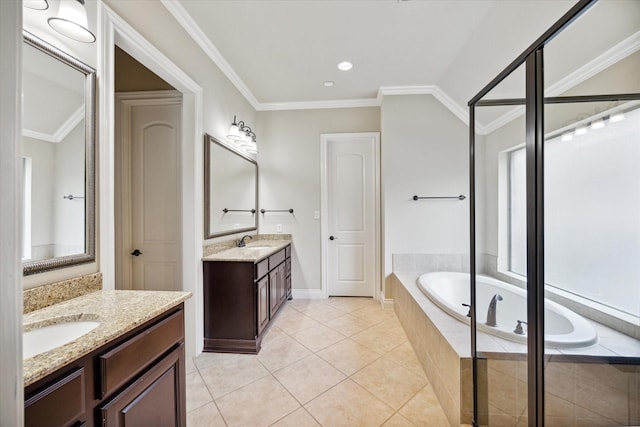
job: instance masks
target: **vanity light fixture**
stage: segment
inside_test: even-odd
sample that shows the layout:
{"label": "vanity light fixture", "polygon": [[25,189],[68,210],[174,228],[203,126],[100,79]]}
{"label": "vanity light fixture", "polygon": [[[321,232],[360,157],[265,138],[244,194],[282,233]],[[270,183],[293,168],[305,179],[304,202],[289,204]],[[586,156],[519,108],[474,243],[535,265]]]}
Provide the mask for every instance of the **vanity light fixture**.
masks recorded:
{"label": "vanity light fixture", "polygon": [[344,71],[348,71],[352,69],[353,68],[353,64],[351,62],[347,61],[342,61],[344,62],[340,62],[337,66],[339,70]]}
{"label": "vanity light fixture", "polygon": [[257,153],[256,135],[249,126],[248,126],[242,121],[236,121],[236,117],[235,115],[233,121],[230,126],[227,138],[240,146],[245,152],[253,153]]}
{"label": "vanity light fixture", "polygon": [[573,132],[567,131],[569,132],[564,132],[562,135],[561,140],[565,142],[573,139]]}
{"label": "vanity light fixture", "polygon": [[587,127],[588,126],[584,125],[576,128],[575,133],[578,136],[583,135],[587,133]]}
{"label": "vanity light fixture", "polygon": [[609,121],[613,123],[618,122],[625,120],[625,116],[623,112],[619,112],[612,115],[611,116]]}
{"label": "vanity light fixture", "polygon": [[24,0],[23,2],[23,6],[29,8],[29,9],[40,10],[46,10],[50,7],[47,0]]}
{"label": "vanity light fixture", "polygon": [[48,19],[49,25],[59,33],[74,40],[86,43],[91,43],[95,42],[96,38],[92,32],[88,28],[88,23],[86,10],[84,6],[86,0],[61,0],[57,16]]}
{"label": "vanity light fixture", "polygon": [[599,119],[592,122],[591,122],[590,127],[593,131],[594,130],[600,129],[605,127],[605,124],[604,119]]}

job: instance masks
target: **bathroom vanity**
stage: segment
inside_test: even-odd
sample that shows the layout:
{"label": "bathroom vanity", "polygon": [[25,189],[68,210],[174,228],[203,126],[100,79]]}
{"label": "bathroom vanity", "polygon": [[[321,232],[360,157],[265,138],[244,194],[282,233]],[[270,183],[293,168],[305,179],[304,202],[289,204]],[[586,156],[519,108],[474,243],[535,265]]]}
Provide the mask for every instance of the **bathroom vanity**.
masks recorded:
{"label": "bathroom vanity", "polygon": [[186,426],[186,416],[184,326],[184,302],[191,294],[184,292],[100,291],[25,315],[25,330],[34,325],[44,325],[61,321],[72,322],[76,317],[80,320],[87,316],[98,321],[100,325],[90,332],[64,345],[24,360],[25,402],[25,426],[120,426],[129,425]]}
{"label": "bathroom vanity", "polygon": [[204,288],[204,351],[244,353],[256,354],[260,351],[263,334],[286,300],[291,298],[291,240],[261,240],[249,244],[242,248],[237,247],[225,250],[203,258]]}

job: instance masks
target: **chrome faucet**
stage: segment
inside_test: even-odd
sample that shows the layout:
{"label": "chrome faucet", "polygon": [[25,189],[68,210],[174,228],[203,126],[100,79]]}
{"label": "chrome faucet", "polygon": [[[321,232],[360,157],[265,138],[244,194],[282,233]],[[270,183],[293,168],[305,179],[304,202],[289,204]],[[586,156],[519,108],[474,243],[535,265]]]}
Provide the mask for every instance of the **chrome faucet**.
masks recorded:
{"label": "chrome faucet", "polygon": [[503,297],[499,294],[495,294],[492,298],[489,305],[487,313],[487,319],[485,324],[492,327],[497,327],[496,316],[497,302],[503,300]]}
{"label": "chrome faucet", "polygon": [[248,235],[244,235],[238,243],[237,247],[244,247],[246,246],[245,239],[247,238],[252,239],[252,236]]}

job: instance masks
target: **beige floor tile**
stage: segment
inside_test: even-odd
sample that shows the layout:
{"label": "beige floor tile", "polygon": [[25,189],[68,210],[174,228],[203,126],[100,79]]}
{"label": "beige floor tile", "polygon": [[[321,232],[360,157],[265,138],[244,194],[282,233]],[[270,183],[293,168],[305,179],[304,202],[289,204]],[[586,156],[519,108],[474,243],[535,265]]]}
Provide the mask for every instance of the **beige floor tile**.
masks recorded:
{"label": "beige floor tile", "polygon": [[344,312],[327,304],[317,305],[311,306],[299,312],[307,316],[312,318],[317,321],[323,323],[344,315]]}
{"label": "beige floor tile", "polygon": [[253,356],[229,354],[221,354],[215,360],[218,362],[207,364],[206,367],[200,368],[200,373],[203,379],[215,399],[242,387],[268,375],[268,370]]}
{"label": "beige floor tile", "polygon": [[366,329],[370,327],[370,325],[367,321],[349,314],[339,317],[327,322],[325,322],[325,326],[328,326],[346,336],[351,336]]}
{"label": "beige floor tile", "polygon": [[289,336],[281,329],[274,325],[274,326],[270,327],[266,334],[266,335],[263,336],[262,343],[262,347],[270,342],[285,336]]}
{"label": "beige floor tile", "polygon": [[371,349],[380,353],[385,353],[394,349],[408,340],[403,330],[399,331],[394,328],[387,328],[377,325],[351,336],[351,339]]}
{"label": "beige floor tile", "polygon": [[321,427],[317,422],[304,408],[300,408],[272,425],[272,427]]}
{"label": "beige floor tile", "polygon": [[212,402],[212,397],[203,380],[198,372],[193,372],[186,375],[186,408],[188,412],[203,406],[208,403]]}
{"label": "beige floor tile", "polygon": [[192,411],[187,413],[187,427],[225,427],[226,425],[214,402],[211,402]]}
{"label": "beige floor tile", "polygon": [[335,330],[322,325],[318,325],[305,329],[291,336],[297,341],[314,352],[316,352],[340,341],[346,338],[345,336]]}
{"label": "beige floor tile", "polygon": [[349,339],[346,339],[319,352],[316,354],[348,376],[353,374],[380,357],[380,354],[368,348]]}
{"label": "beige floor tile", "polygon": [[255,355],[245,354],[225,353],[203,352],[197,358],[193,359],[197,369],[202,369],[208,367],[212,365],[218,365],[221,363],[229,363],[229,361],[240,361],[244,359],[246,360],[255,359],[256,357]]}
{"label": "beige floor tile", "polygon": [[294,411],[300,407],[299,403],[289,394],[279,382],[270,375],[247,386],[226,395],[216,400],[219,410],[229,427],[244,426],[251,427],[268,426]]}
{"label": "beige floor tile", "polygon": [[309,350],[291,337],[285,336],[264,345],[257,358],[269,371],[274,372],[299,360],[311,354]]}
{"label": "beige floor tile", "polygon": [[328,299],[327,303],[333,307],[338,309],[346,313],[350,313],[356,310],[363,308],[367,306],[372,306],[377,303],[373,298],[362,298],[340,297],[332,297]]}
{"label": "beige floor tile", "polygon": [[388,406],[379,400],[353,381],[348,379],[313,400],[305,406],[309,413],[324,426],[338,427],[343,426],[378,426],[390,418],[394,411]]}
{"label": "beige floor tile", "polygon": [[325,305],[328,301],[325,299],[293,299],[287,303],[287,306],[299,311],[302,311],[309,308],[321,305]]}
{"label": "beige floor tile", "polygon": [[398,412],[407,419],[419,426],[448,426],[449,424],[445,414],[440,405],[431,385],[427,385],[402,407]]}
{"label": "beige floor tile", "polygon": [[274,373],[274,375],[297,400],[302,403],[306,403],[342,381],[347,377],[344,374],[316,355],[311,355],[293,364]]}
{"label": "beige floor tile", "polygon": [[390,360],[403,366],[416,374],[426,378],[426,376],[418,358],[411,344],[407,341],[386,354],[384,357],[386,360]]}
{"label": "beige floor tile", "polygon": [[417,394],[427,383],[424,377],[417,376],[412,372],[405,368],[391,361],[382,359],[379,359],[354,374],[351,378],[379,399],[397,411],[402,406]]}
{"label": "beige floor tile", "polygon": [[412,423],[401,415],[397,413],[396,412],[389,420],[383,424],[383,427],[414,427],[414,424]]}
{"label": "beige floor tile", "polygon": [[292,335],[300,331],[310,327],[318,325],[320,323],[313,319],[298,312],[293,313],[283,313],[283,315],[276,318],[273,326],[276,326],[286,333]]}
{"label": "beige floor tile", "polygon": [[360,318],[369,322],[370,326],[373,326],[377,324],[388,320],[392,320],[396,318],[395,312],[391,309],[383,309],[377,305],[372,305],[354,311],[349,314]]}

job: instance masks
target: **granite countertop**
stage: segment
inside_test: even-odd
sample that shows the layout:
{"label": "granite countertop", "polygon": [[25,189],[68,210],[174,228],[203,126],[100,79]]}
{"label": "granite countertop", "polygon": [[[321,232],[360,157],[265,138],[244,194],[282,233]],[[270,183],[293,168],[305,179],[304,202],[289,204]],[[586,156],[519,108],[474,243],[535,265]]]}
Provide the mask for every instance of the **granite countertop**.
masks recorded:
{"label": "granite countertop", "polygon": [[25,387],[118,337],[190,298],[191,292],[113,290],[103,291],[88,294],[57,304],[25,314],[23,318],[24,331],[69,320],[95,320],[100,322],[99,326],[81,337],[64,345],[24,360],[23,365],[23,378]]}
{"label": "granite countertop", "polygon": [[201,259],[204,261],[226,261],[249,262],[258,262],[267,257],[275,253],[290,244],[291,244],[291,240],[286,239],[276,240],[264,240],[249,241],[245,247],[234,247],[206,256]]}

